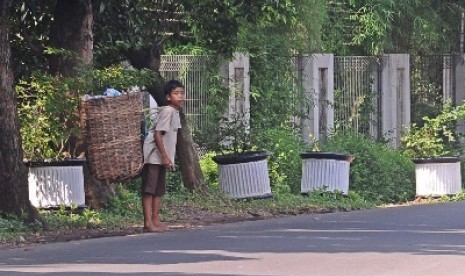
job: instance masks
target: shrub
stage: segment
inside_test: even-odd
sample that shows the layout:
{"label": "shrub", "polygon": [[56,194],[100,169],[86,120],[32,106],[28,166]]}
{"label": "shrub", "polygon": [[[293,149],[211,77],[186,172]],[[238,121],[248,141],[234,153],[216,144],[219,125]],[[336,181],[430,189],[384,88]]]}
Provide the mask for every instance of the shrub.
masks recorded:
{"label": "shrub", "polygon": [[300,193],[302,162],[299,155],[300,152],[307,150],[308,146],[300,140],[298,135],[291,130],[282,128],[266,129],[259,133],[255,143],[260,148],[266,148],[271,154],[268,160],[270,179],[271,185],[274,193],[286,193],[284,192]]}
{"label": "shrub", "polygon": [[201,158],[200,159],[200,163],[201,169],[203,173],[208,186],[216,190],[220,189],[219,188],[219,177],[218,166],[212,159],[212,157],[216,155],[214,152],[209,152]]}
{"label": "shrub", "polygon": [[408,132],[403,135],[401,139],[404,149],[407,155],[413,158],[424,158],[445,156],[450,155],[457,156],[461,154],[462,150],[459,139],[461,136],[457,128],[457,121],[465,118],[465,104],[454,107],[453,108],[450,102],[446,102],[443,107],[439,115],[435,117],[422,117],[423,125],[419,126],[413,123]]}
{"label": "shrub", "polygon": [[354,191],[366,199],[388,203],[403,201],[413,198],[415,193],[415,175],[414,164],[408,157],[398,150],[394,150],[388,147],[387,143],[381,142],[375,142],[371,139],[359,134],[349,133],[339,133],[331,136],[326,140],[322,142],[321,149],[325,151],[338,151],[355,155],[355,160],[351,163],[350,176],[350,190]]}

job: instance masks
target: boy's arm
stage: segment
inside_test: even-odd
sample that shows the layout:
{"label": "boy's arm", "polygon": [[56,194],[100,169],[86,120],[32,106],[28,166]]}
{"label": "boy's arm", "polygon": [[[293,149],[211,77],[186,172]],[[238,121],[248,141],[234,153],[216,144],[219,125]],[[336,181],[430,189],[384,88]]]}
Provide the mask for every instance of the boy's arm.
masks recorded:
{"label": "boy's arm", "polygon": [[155,130],[154,137],[155,143],[159,151],[162,158],[162,164],[166,169],[171,170],[174,168],[174,163],[173,165],[172,160],[170,160],[166,152],[163,140],[163,136],[165,133],[165,131],[163,131],[157,130],[156,132]]}

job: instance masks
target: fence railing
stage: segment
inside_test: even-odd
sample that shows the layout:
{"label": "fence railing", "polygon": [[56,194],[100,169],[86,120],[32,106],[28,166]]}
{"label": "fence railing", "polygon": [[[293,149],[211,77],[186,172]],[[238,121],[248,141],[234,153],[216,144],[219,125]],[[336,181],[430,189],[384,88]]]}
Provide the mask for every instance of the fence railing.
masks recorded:
{"label": "fence railing", "polygon": [[[315,55],[302,55],[299,60],[296,56],[291,60],[296,78],[295,89],[307,89],[307,94],[311,95],[303,106],[312,106],[308,118],[314,126],[310,131],[317,134],[313,136],[326,135],[330,130],[327,126],[342,130],[349,130],[370,135],[375,138],[379,138],[396,128],[398,137],[402,127],[411,122],[418,122],[423,116],[434,114],[442,104],[444,97],[453,99],[457,102],[459,98],[457,72],[457,56],[450,55],[424,56],[411,56],[406,65],[399,61],[400,55],[376,57],[338,56],[329,59],[323,54],[326,64],[309,66],[314,60]],[[165,79],[179,79],[185,84],[186,90],[185,112],[194,130],[201,130],[207,126],[208,115],[205,108],[208,103],[209,74],[211,65],[209,56],[162,56],[160,72]],[[295,123],[302,124],[304,120],[295,119]],[[410,87],[402,88],[404,82]],[[242,68],[229,69],[238,71]],[[397,114],[392,115],[394,110]]]}

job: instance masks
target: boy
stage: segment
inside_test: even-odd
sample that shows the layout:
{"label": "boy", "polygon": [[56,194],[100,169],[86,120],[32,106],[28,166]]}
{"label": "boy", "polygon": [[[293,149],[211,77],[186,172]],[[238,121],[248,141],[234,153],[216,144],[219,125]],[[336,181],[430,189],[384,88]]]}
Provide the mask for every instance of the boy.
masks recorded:
{"label": "boy", "polygon": [[164,85],[164,93],[169,105],[160,108],[156,119],[151,126],[144,142],[144,165],[142,173],[142,202],[144,221],[144,232],[163,232],[167,230],[162,224],[159,217],[159,213],[161,204],[161,199],[165,192],[166,188],[166,170],[175,170],[174,161],[177,138],[177,131],[181,127],[179,114],[179,110],[185,99],[185,92],[184,87],[179,81],[171,80]]}

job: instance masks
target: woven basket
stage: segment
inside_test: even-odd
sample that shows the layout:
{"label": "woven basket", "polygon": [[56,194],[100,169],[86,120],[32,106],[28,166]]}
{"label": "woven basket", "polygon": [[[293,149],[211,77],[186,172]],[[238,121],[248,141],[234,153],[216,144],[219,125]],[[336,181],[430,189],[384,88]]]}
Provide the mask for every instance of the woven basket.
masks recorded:
{"label": "woven basket", "polygon": [[143,120],[143,110],[142,93],[138,92],[133,92],[114,97],[99,97],[85,98],[81,99],[80,117],[86,148],[87,161],[92,175],[95,179],[113,182],[126,180],[136,177],[139,173],[143,165],[142,141],[141,136],[141,123]]}

